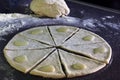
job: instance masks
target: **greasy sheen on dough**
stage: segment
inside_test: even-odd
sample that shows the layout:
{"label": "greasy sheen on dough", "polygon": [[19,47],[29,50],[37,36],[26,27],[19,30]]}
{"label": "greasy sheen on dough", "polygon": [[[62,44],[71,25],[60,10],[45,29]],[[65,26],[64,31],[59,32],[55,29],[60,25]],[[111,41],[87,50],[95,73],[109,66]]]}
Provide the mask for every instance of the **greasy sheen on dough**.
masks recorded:
{"label": "greasy sheen on dough", "polygon": [[54,17],[52,18],[56,17],[59,17],[63,15],[68,15],[70,12],[70,10],[67,5],[65,1],[63,0],[32,0],[31,5],[30,3],[30,8],[34,13],[39,15],[41,18],[41,16]]}

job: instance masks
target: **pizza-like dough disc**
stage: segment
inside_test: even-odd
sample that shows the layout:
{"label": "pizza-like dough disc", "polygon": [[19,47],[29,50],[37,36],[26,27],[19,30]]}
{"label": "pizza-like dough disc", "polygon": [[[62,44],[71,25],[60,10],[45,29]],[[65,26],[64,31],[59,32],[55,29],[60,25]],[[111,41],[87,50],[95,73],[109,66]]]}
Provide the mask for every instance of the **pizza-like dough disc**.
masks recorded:
{"label": "pizza-like dough disc", "polygon": [[[45,26],[41,27],[38,27],[29,29],[25,31],[19,33],[13,37],[4,49],[4,53],[5,57],[10,65],[16,69],[22,72],[26,73],[30,71],[30,74],[40,76],[52,78],[62,78],[67,76],[68,77],[72,77],[86,75],[97,71],[101,69],[110,62],[111,57],[112,53],[111,47],[109,45],[105,40],[96,34],[92,32],[82,29],[76,28],[78,27],[64,26]],[[59,53],[56,51],[53,50],[58,49]]]}
{"label": "pizza-like dough disc", "polygon": [[47,58],[42,62],[34,69],[29,73],[34,75],[46,77],[53,78],[61,78],[65,77],[65,75],[62,69],[61,62],[60,64],[59,56],[57,52],[57,50],[54,52]]}
{"label": "pizza-like dough disc", "polygon": [[61,45],[61,44],[73,34],[79,30],[79,28],[70,26],[50,26],[49,28],[53,38],[57,46]]}
{"label": "pizza-like dough disc", "polygon": [[73,77],[80,76],[89,74],[97,71],[104,67],[106,64],[104,63],[99,62],[85,57],[76,55],[62,50],[59,50],[60,55],[62,63],[65,68],[66,73],[67,77],[70,77],[68,78]]}
{"label": "pizza-like dough disc", "polygon": [[5,57],[10,65],[16,69],[22,72],[27,73],[30,69],[31,71],[31,67],[32,68],[46,57],[53,51],[53,48],[49,49],[37,50],[14,50],[16,51],[8,50],[4,50],[4,53]]}
{"label": "pizza-like dough disc", "polygon": [[52,37],[51,37],[49,32],[46,26],[42,27],[32,28],[22,32],[20,34],[29,38],[34,39],[39,41],[50,45],[54,45],[54,41],[52,39]]}
{"label": "pizza-like dough disc", "polygon": [[93,43],[104,42],[105,40],[98,35],[92,32],[82,29],[79,30],[79,31],[68,40],[64,43],[65,45],[69,44],[70,45],[83,44],[89,44]]}
{"label": "pizza-like dough disc", "polygon": [[76,52],[76,53],[84,55],[97,60],[102,61],[106,63],[110,63],[109,62],[111,58],[111,52],[112,54],[111,49],[111,47],[105,42],[102,43],[90,44],[74,45],[67,45],[61,46],[64,48],[70,51]]}
{"label": "pizza-like dough disc", "polygon": [[18,50],[23,49],[21,50],[26,49],[41,49],[51,47],[53,46],[43,44],[35,40],[30,39],[24,36],[18,34],[14,36],[9,42],[6,46],[5,49],[15,50],[16,49],[20,49]]}

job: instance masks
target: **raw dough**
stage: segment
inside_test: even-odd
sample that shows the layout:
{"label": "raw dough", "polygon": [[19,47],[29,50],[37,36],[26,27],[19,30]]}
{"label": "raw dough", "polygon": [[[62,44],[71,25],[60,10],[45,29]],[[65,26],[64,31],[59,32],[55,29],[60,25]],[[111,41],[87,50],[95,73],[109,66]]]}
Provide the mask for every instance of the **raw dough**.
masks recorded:
{"label": "raw dough", "polygon": [[[62,69],[61,63],[60,62],[59,55],[57,51],[57,50],[54,52],[46,59],[41,63],[34,69],[29,73],[31,74],[45,77],[56,78],[61,78],[65,77],[65,75]],[[42,70],[41,68],[42,66]]]}
{"label": "raw dough", "polygon": [[108,64],[109,64],[111,57],[112,53],[111,48],[107,42],[99,36],[98,35],[86,30],[77,28],[78,27],[64,26],[61,25],[57,26],[41,26],[34,28],[29,29],[25,31],[19,33],[14,36],[8,43],[4,49],[4,53],[5,57],[10,65],[16,69],[22,72],[26,73],[30,72],[30,74],[39,76],[51,78],[55,78],[72,77],[80,76],[90,74],[100,70]]}
{"label": "raw dough", "polygon": [[[76,55],[62,50],[59,50],[60,55],[62,63],[65,68],[65,69],[67,76],[67,77],[71,78],[70,77],[80,76],[92,73],[97,71],[105,66],[107,64],[99,62],[85,57]],[[77,65],[80,64],[81,64],[83,68],[79,69],[81,68],[78,69],[77,67],[77,69],[73,68],[73,64],[75,66],[76,65],[78,67],[82,67]]]}
{"label": "raw dough", "polygon": [[43,16],[54,17],[52,18],[56,17],[59,17],[63,15],[68,15],[70,11],[70,10],[67,5],[65,1],[63,0],[32,0],[31,5],[30,3],[30,8],[34,13],[40,15],[38,16]]}

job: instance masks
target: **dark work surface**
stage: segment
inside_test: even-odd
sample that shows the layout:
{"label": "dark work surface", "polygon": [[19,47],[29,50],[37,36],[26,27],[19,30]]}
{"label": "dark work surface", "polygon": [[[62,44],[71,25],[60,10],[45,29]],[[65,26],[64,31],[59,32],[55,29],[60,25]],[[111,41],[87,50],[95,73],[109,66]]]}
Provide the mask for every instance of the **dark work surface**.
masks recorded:
{"label": "dark work surface", "polygon": [[76,1],[81,1],[90,3],[95,4],[97,5],[106,7],[115,9],[120,10],[120,0],[78,0]]}
{"label": "dark work surface", "polygon": [[[82,28],[89,30],[101,36],[102,37],[111,45],[113,53],[111,63],[108,65],[103,69],[99,71],[92,74],[81,77],[79,77],[68,79],[60,79],[63,80],[120,80],[120,44],[120,14],[117,12],[112,11],[104,9],[100,9],[96,7],[91,7],[85,4],[81,3],[77,3],[69,1],[67,1],[67,3],[71,10],[71,12],[69,16],[72,16],[70,20],[68,20],[68,22],[62,19],[61,20],[55,19],[47,20],[47,19],[42,22],[38,21],[38,24],[32,22],[27,25],[23,26],[19,31],[15,31],[15,32],[3,37],[4,37],[8,40],[0,42],[1,46],[0,45],[1,49],[2,50],[7,43],[13,36],[14,35],[19,32],[27,28],[27,27],[31,27],[39,25],[55,25],[59,24],[66,25],[71,25]],[[9,65],[6,61],[3,55],[3,54],[1,50],[0,58],[0,80],[50,80],[52,79],[47,79],[39,77],[28,75],[30,74],[24,74],[16,70],[9,66]],[[12,11],[9,9],[5,12],[9,13],[10,12],[16,12],[27,13],[30,11],[26,12],[25,12],[23,8],[20,7],[22,6],[17,5],[18,10],[13,9]],[[109,25],[105,23],[110,23]],[[113,16],[114,17],[109,17],[109,16]],[[90,23],[91,21],[91,25]],[[30,25],[31,24],[33,25]],[[2,67],[3,66],[5,67]]]}

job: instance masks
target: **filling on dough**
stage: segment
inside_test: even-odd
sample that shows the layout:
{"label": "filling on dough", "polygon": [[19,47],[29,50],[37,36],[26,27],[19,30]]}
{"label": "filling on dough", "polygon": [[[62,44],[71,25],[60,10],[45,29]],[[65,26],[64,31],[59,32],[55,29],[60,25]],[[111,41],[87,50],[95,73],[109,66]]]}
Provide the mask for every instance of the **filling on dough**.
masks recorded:
{"label": "filling on dough", "polygon": [[[64,26],[58,25],[60,26],[49,26],[32,28],[25,31],[19,33],[14,36],[6,46],[4,49],[4,53],[5,57],[11,66],[22,72],[26,73],[30,72],[30,74],[44,77],[55,78],[73,77],[85,75],[98,71],[104,67],[108,64],[111,58],[111,48],[107,42],[99,36],[98,35],[86,30],[77,28],[77,27],[68,26]],[[51,2],[44,3],[45,2],[41,0],[39,1],[47,5],[50,3],[52,4],[52,1],[56,1],[55,0],[51,0]],[[34,0],[32,1],[36,1],[38,0]],[[65,0],[60,0],[63,1]],[[42,14],[44,13],[39,13]]]}

